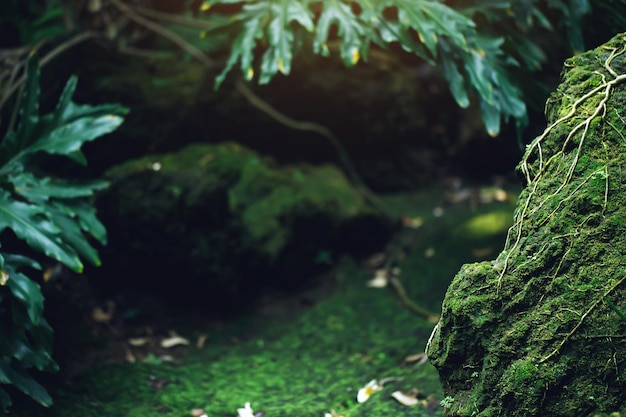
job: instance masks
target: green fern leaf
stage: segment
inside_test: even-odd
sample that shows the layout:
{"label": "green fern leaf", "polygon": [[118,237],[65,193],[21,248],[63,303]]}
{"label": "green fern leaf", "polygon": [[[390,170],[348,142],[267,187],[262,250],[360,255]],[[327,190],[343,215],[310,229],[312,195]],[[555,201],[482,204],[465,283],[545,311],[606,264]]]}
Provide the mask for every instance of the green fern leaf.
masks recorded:
{"label": "green fern leaf", "polygon": [[59,235],[61,231],[48,217],[48,213],[45,206],[24,203],[16,200],[4,190],[0,190],[0,231],[9,228],[13,230],[17,236],[26,241],[31,247],[42,252],[46,255],[63,263],[75,271],[82,272],[83,265],[74,250],[60,239]]}
{"label": "green fern leaf", "polygon": [[326,49],[331,26],[337,25],[337,32],[341,39],[340,50],[340,55],[346,66],[350,67],[356,64],[359,60],[361,55],[365,53],[364,48],[366,45],[363,41],[366,37],[366,27],[352,11],[349,5],[338,0],[323,1],[323,9],[317,22],[317,28],[313,46],[315,53],[322,53]]}

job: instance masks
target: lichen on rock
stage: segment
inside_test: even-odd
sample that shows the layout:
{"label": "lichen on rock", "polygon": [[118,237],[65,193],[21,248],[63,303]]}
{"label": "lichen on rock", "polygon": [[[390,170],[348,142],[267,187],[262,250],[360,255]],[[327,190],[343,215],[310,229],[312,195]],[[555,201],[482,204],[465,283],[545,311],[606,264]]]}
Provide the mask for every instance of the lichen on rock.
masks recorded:
{"label": "lichen on rock", "polygon": [[454,279],[447,292],[442,308],[441,320],[428,348],[428,354],[439,371],[445,395],[452,398],[446,416],[543,416],[601,416],[616,412],[626,413],[624,394],[626,387],[626,324],[610,304],[623,311],[626,307],[626,169],[626,34],[620,34],[603,46],[565,61],[561,84],[548,100],[546,110],[548,128],[528,146],[518,168],[525,177],[526,186],[519,199],[513,225],[509,231],[505,248],[496,260],[464,266]]}

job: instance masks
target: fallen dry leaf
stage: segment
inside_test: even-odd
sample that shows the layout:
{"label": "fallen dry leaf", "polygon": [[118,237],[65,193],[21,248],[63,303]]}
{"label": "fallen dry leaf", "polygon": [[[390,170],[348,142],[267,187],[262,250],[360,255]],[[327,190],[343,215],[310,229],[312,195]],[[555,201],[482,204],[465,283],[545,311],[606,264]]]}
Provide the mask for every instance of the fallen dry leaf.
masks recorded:
{"label": "fallen dry leaf", "polygon": [[401,220],[403,226],[408,228],[415,229],[419,228],[423,225],[424,221],[423,218],[419,217],[412,218],[408,217],[403,217]]}
{"label": "fallen dry leaf", "polygon": [[387,254],[384,252],[379,252],[371,256],[366,260],[364,262],[364,266],[368,268],[374,268],[379,267],[384,264],[385,260],[386,262]]}
{"label": "fallen dry leaf", "polygon": [[206,334],[203,334],[199,335],[196,342],[196,346],[198,349],[202,349],[204,346],[206,342],[208,336]]}
{"label": "fallen dry leaf", "polygon": [[163,362],[168,363],[176,363],[180,361],[176,359],[176,358],[170,355],[164,354],[163,355],[159,355],[158,358],[160,360]]}
{"label": "fallen dry leaf", "polygon": [[126,347],[125,348],[125,358],[126,362],[131,363],[135,363],[136,361],[136,359],[134,355],[130,349]]}
{"label": "fallen dry leaf", "polygon": [[146,337],[142,337],[138,338],[130,338],[127,340],[130,345],[136,347],[140,347],[145,345],[149,343],[151,339]]}
{"label": "fallen dry leaf", "polygon": [[494,252],[494,248],[492,247],[488,247],[484,248],[473,248],[471,252],[473,257],[478,258],[484,258],[490,255]]}
{"label": "fallen dry leaf", "polygon": [[420,353],[411,355],[410,355],[404,358],[404,362],[407,363],[415,363],[416,361],[417,365],[419,365],[425,363],[428,359],[427,355],[423,352]]}
{"label": "fallen dry leaf", "polygon": [[391,395],[395,400],[402,404],[406,406],[414,406],[418,404],[418,399],[415,397],[401,391],[396,391],[391,394]]}
{"label": "fallen dry leaf", "polygon": [[105,302],[106,307],[105,308],[98,306],[93,309],[91,313],[91,317],[95,322],[102,323],[107,323],[111,321],[114,316],[115,308],[115,303],[109,300]]}
{"label": "fallen dry leaf", "polygon": [[190,344],[189,340],[180,336],[173,336],[163,339],[161,342],[161,347],[166,348],[171,348],[175,346],[182,345],[188,345]]}

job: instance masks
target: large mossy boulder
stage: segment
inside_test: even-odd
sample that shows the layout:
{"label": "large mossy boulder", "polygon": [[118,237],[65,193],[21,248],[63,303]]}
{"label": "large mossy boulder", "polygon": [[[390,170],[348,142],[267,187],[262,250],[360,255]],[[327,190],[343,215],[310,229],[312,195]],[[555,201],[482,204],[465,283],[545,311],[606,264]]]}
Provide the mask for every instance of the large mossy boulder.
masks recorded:
{"label": "large mossy boulder", "polygon": [[548,128],[528,146],[519,168],[528,183],[519,198],[513,226],[509,232],[505,248],[495,261],[465,265],[450,284],[443,304],[441,319],[428,347],[428,354],[439,371],[446,398],[446,416],[511,417],[573,417],[626,415],[626,319],[622,313],[626,306],[626,36],[622,34],[597,49],[566,60],[561,84],[548,100],[546,111]]}
{"label": "large mossy boulder", "polygon": [[103,269],[99,273],[110,288],[127,287],[164,294],[186,302],[194,301],[216,309],[250,302],[262,287],[292,288],[304,285],[313,274],[327,267],[342,253],[364,254],[380,248],[391,233],[392,223],[373,210],[336,167],[328,165],[276,166],[273,161],[235,143],[191,144],[174,153],[146,156],[111,168],[106,176],[113,181],[108,190],[98,197],[98,210],[110,234],[109,244],[103,251]]}

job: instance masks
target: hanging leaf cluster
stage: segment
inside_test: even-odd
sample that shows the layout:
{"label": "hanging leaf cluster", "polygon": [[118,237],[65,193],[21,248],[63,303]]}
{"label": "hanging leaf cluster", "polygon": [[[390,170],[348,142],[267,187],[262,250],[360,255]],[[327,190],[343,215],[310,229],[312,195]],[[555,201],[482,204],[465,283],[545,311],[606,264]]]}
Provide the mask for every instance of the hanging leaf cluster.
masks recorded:
{"label": "hanging leaf cluster", "polygon": [[[126,109],[117,105],[88,106],[76,104],[71,100],[77,84],[76,78],[69,79],[54,111],[41,117],[39,110],[39,70],[36,54],[31,54],[27,68],[27,80],[19,111],[19,123],[16,130],[8,132],[0,144],[0,232],[9,229],[32,248],[78,272],[83,270],[83,259],[98,266],[101,262],[91,240],[106,243],[106,230],[97,218],[91,199],[94,193],[107,185],[105,181],[71,182],[34,174],[33,156],[43,153],[66,156],[79,163],[86,164],[85,158],[81,150],[82,145],[114,130],[122,123]],[[11,384],[44,406],[52,402],[46,391],[28,372],[32,368],[42,371],[52,371],[57,367],[50,355],[52,331],[42,316],[43,298],[39,286],[22,272],[22,268],[41,269],[38,263],[26,257],[4,252],[6,248],[1,247],[0,259],[0,410],[10,405],[10,396],[1,388],[3,384]]]}
{"label": "hanging leaf cluster", "polygon": [[[515,70],[532,71],[539,69],[546,58],[544,50],[528,35],[533,29],[562,30],[574,49],[582,48],[581,20],[590,10],[589,0],[553,0],[549,2],[534,0],[505,1],[501,0],[475,0],[444,2],[437,0],[261,0],[206,0],[200,8],[213,29],[203,33],[204,38],[229,31],[233,40],[225,67],[215,80],[216,88],[221,85],[229,72],[238,65],[247,80],[255,78],[263,85],[278,74],[289,75],[296,50],[310,44],[314,52],[326,56],[330,54],[329,44],[338,42],[339,53],[345,65],[352,66],[361,60],[366,60],[370,47],[388,48],[393,44],[400,45],[403,50],[439,67],[457,103],[464,108],[469,106],[471,97],[478,97],[485,129],[493,136],[499,134],[501,119],[513,118],[522,123],[526,116],[524,97],[514,74]],[[559,21],[555,29],[553,22]]]}

